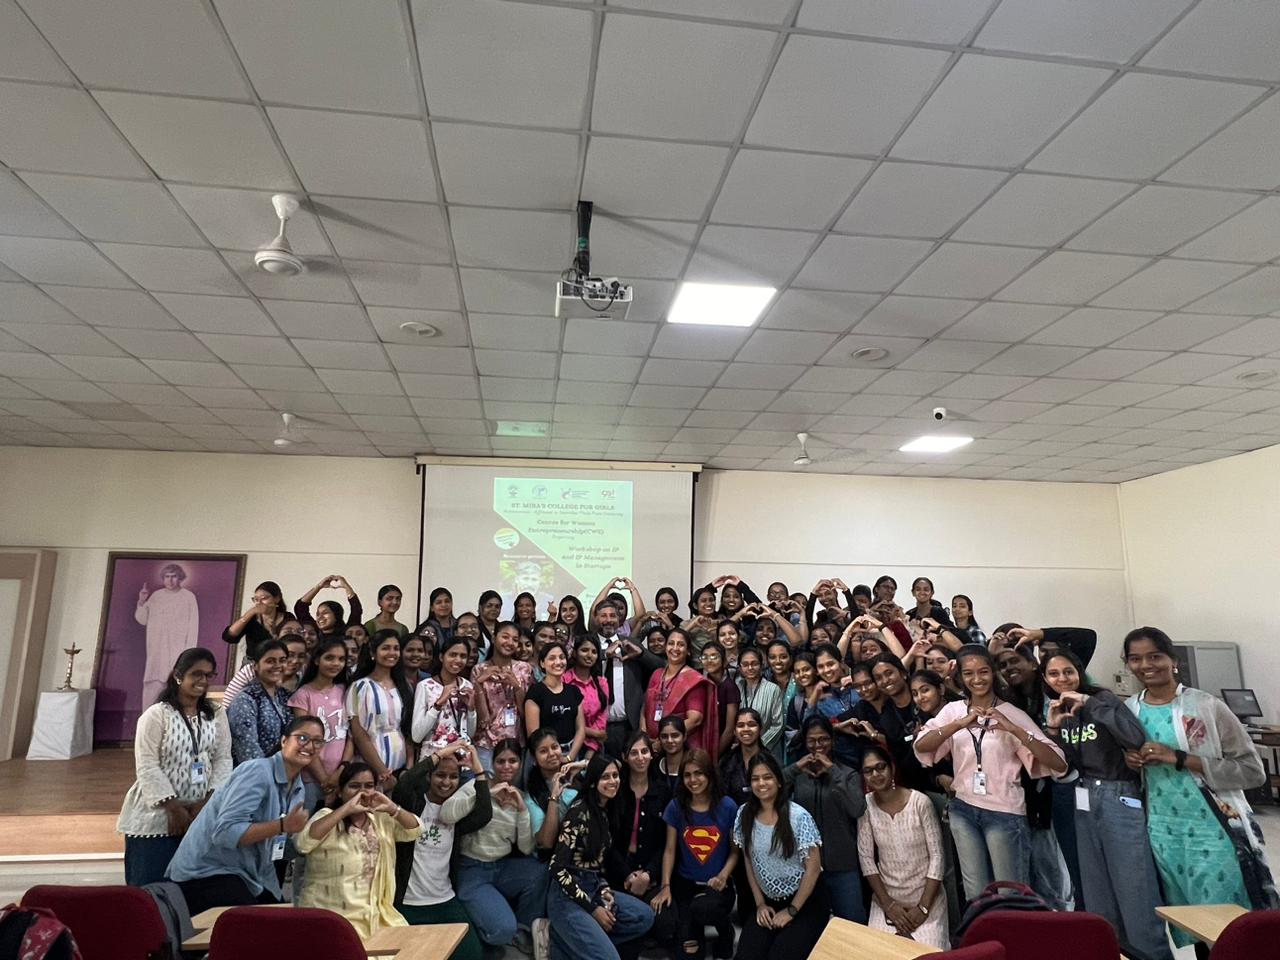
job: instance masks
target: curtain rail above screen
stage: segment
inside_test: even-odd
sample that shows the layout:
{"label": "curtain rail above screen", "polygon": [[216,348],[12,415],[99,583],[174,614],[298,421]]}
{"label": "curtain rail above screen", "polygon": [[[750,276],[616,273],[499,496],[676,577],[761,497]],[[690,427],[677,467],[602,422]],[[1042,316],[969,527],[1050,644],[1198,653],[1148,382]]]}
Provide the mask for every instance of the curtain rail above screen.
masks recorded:
{"label": "curtain rail above screen", "polygon": [[488,457],[459,457],[422,454],[415,457],[416,465],[439,465],[470,466],[533,469],[617,470],[639,472],[679,472],[700,473],[704,469],[701,463],[610,461],[531,458]]}

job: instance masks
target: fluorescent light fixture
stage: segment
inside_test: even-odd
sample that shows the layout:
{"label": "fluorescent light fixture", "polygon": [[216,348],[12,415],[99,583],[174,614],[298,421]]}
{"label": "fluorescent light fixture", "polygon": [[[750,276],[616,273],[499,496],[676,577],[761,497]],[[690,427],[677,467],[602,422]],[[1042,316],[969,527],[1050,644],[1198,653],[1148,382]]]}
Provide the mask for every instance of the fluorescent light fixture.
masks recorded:
{"label": "fluorescent light fixture", "polygon": [[669,323],[748,327],[755,323],[776,293],[776,287],[686,282],[681,286],[667,318]]}
{"label": "fluorescent light fixture", "polygon": [[516,437],[523,437],[527,438],[548,436],[549,426],[548,422],[526,421],[508,421],[501,420],[496,421],[495,436]]}
{"label": "fluorescent light fixture", "polygon": [[942,435],[925,435],[909,442],[899,448],[899,452],[916,453],[943,453],[952,451],[973,442],[973,438],[968,436]]}

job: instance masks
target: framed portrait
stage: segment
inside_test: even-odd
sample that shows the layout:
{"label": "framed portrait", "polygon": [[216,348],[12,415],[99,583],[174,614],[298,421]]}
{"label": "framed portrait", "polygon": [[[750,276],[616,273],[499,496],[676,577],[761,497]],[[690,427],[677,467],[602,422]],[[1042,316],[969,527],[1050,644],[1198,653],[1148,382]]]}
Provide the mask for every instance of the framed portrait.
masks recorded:
{"label": "framed portrait", "polygon": [[143,710],[156,701],[180,652],[191,647],[205,647],[214,653],[222,683],[233,672],[228,645],[220,638],[225,627],[237,618],[247,555],[113,552],[109,554],[94,674],[96,691],[95,743],[114,744],[132,742],[137,719]]}

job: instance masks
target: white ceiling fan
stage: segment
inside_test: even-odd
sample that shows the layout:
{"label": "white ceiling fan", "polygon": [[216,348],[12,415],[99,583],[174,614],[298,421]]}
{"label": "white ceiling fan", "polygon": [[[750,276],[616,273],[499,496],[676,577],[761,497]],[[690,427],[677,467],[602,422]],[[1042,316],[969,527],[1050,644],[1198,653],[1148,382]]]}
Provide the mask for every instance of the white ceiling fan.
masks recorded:
{"label": "white ceiling fan", "polygon": [[304,418],[288,412],[281,412],[282,427],[272,442],[273,446],[280,449],[310,442],[308,437],[299,430],[299,426],[310,426],[322,428],[331,426],[322,422]]}
{"label": "white ceiling fan", "polygon": [[793,461],[796,466],[807,467],[814,463],[831,463],[856,459],[865,452],[859,448],[841,448],[831,442],[833,449],[829,454],[812,457],[808,450],[808,441],[812,438],[824,443],[831,443],[807,432],[800,432],[795,435],[799,445],[799,452]]}
{"label": "white ceiling fan", "polygon": [[303,258],[294,252],[286,234],[288,222],[300,209],[304,208],[323,218],[394,238],[412,244],[418,241],[381,225],[363,219],[312,198],[300,198],[291,194],[279,193],[272,196],[271,201],[279,222],[279,228],[275,237],[255,252],[254,263],[260,269],[275,276],[294,277],[308,271],[323,272],[333,269],[333,264],[318,258]]}

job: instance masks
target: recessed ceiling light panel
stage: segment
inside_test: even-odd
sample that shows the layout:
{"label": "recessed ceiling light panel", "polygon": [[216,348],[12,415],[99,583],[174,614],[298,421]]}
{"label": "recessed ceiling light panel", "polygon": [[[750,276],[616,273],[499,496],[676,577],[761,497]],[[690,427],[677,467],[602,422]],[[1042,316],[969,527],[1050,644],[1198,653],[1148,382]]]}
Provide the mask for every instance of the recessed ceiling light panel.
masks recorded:
{"label": "recessed ceiling light panel", "polygon": [[508,421],[500,420],[495,422],[495,436],[535,438],[545,438],[549,432],[549,423],[533,421]]}
{"label": "recessed ceiling light panel", "polygon": [[776,293],[776,287],[685,282],[681,286],[667,319],[669,323],[748,327],[755,323]]}
{"label": "recessed ceiling light panel", "polygon": [[925,435],[909,442],[899,448],[899,452],[916,453],[943,453],[952,451],[973,442],[973,437],[950,435]]}

